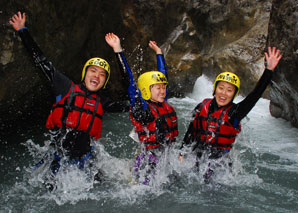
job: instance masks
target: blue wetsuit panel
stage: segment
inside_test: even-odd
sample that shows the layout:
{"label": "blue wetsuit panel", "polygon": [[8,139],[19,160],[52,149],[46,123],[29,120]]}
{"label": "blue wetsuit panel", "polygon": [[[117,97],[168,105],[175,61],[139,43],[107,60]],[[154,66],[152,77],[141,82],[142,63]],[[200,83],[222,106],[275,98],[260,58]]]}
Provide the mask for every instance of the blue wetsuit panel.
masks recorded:
{"label": "blue wetsuit panel", "polygon": [[56,96],[56,103],[57,103],[62,99],[62,95],[60,94]]}
{"label": "blue wetsuit panel", "polygon": [[119,54],[121,58],[120,57],[120,62],[122,65],[122,67],[126,69],[129,77],[130,82],[129,83],[128,91],[129,99],[131,107],[134,107],[135,102],[136,94],[137,89],[135,84],[134,81],[133,75],[131,70],[126,60],[123,52],[120,52]]}
{"label": "blue wetsuit panel", "polygon": [[165,60],[163,55],[162,54],[158,54],[157,56],[156,54],[157,59],[157,63],[158,71],[163,73],[166,77],[168,80],[168,72]]}
{"label": "blue wetsuit panel", "polygon": [[[157,59],[157,65],[158,71],[163,73],[166,77],[168,81],[168,72],[164,56],[162,54],[158,54],[156,55]],[[169,88],[166,88],[166,95],[165,99],[167,102],[167,89]]]}

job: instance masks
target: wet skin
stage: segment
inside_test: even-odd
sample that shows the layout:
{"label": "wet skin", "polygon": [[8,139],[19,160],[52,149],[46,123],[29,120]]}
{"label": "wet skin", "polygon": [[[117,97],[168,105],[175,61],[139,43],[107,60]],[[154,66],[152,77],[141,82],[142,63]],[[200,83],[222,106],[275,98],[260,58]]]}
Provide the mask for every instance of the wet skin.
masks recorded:
{"label": "wet skin", "polygon": [[218,82],[215,93],[216,102],[219,107],[224,106],[225,106],[231,102],[232,101],[236,91],[236,89],[234,85],[230,83],[223,81],[219,81],[221,82]]}
{"label": "wet skin", "polygon": [[152,85],[150,88],[151,94],[151,98],[149,99],[153,102],[160,102],[160,103],[164,102],[164,99],[166,95],[166,88],[165,84],[161,83],[159,83]]}
{"label": "wet skin", "polygon": [[105,82],[106,78],[106,72],[103,68],[92,65],[88,67],[86,73],[84,81],[84,83],[87,89],[92,92],[95,92],[102,88]]}

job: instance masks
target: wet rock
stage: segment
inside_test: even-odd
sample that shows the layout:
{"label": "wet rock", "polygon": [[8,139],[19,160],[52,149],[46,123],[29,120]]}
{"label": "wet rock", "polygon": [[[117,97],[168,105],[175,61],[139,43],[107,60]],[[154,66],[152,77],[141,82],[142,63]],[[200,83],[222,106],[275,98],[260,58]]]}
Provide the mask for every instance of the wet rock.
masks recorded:
{"label": "wet rock", "polygon": [[290,121],[294,125],[298,128],[298,87],[297,80],[298,69],[297,71],[298,63],[298,0],[284,1],[275,1],[273,3],[269,29],[268,44],[279,47],[282,51],[283,57],[276,70],[275,70],[270,92],[270,101],[271,99],[270,109],[273,116],[280,117]]}
{"label": "wet rock", "polygon": [[148,46],[148,40],[155,40],[163,48],[169,71],[169,96],[182,96],[191,91],[196,80],[200,75],[204,74],[213,79],[219,72],[227,70],[237,73],[241,79],[241,92],[245,95],[252,89],[263,71],[263,53],[266,43],[267,29],[271,7],[271,0],[259,1],[237,0],[208,0],[197,1],[193,0],[149,1],[140,0],[82,1],[74,1],[70,4],[63,1],[39,1],[33,0],[23,1],[3,1],[0,6],[7,9],[0,12],[1,20],[0,37],[5,39],[0,45],[0,78],[2,82],[0,92],[0,110],[2,127],[12,126],[18,123],[30,121],[44,123],[54,98],[50,94],[50,88],[43,75],[33,65],[16,34],[9,25],[8,21],[12,14],[19,10],[27,12],[27,25],[31,33],[47,57],[51,60],[58,70],[70,77],[76,82],[80,82],[81,70],[85,61],[91,57],[98,56],[105,58],[110,62],[112,70],[110,80],[106,92],[113,99],[121,99],[125,98],[126,91],[120,83],[119,70],[112,49],[104,42],[104,35],[108,32],[114,32],[120,36],[127,59],[136,78],[142,72],[156,69],[156,63],[154,53]]}

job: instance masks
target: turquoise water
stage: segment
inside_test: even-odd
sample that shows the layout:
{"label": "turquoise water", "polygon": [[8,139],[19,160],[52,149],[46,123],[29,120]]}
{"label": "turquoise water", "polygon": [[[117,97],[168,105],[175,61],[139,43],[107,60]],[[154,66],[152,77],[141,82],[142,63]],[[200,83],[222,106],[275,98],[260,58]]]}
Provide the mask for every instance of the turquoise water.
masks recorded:
{"label": "turquoise water", "polygon": [[[207,94],[211,94],[212,84],[202,76],[197,82],[194,92],[183,99],[173,98],[168,101],[177,109],[179,121],[179,138],[176,144],[160,162],[154,183],[149,186],[132,184],[130,171],[138,144],[128,136],[132,128],[127,113],[114,113],[105,115],[103,135],[96,146],[98,162],[96,166],[104,171],[105,180],[101,185],[86,180],[85,173],[75,168],[61,172],[59,178],[59,189],[51,193],[46,191],[40,183],[44,170],[32,171],[31,166],[40,159],[41,155],[46,151],[44,144],[48,143],[48,136],[43,133],[47,132],[40,130],[31,135],[15,135],[15,142],[20,144],[19,146],[8,144],[1,151],[1,185],[0,212],[298,212],[298,131],[285,121],[271,117],[268,110],[269,100],[261,99],[253,110],[242,123],[243,129],[236,142],[234,149],[230,154],[233,161],[232,169],[223,168],[219,170],[212,183],[205,184],[201,175],[207,167],[207,161],[202,167],[200,173],[194,172],[193,167],[195,159],[192,155],[188,155],[183,164],[177,160],[180,145],[188,125],[192,110]],[[242,100],[240,96],[236,101]]]}

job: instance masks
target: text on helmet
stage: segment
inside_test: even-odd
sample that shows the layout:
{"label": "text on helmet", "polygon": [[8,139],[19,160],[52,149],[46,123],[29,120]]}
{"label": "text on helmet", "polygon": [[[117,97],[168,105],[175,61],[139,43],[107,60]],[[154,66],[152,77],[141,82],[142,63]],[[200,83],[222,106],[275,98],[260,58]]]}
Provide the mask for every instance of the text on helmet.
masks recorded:
{"label": "text on helmet", "polygon": [[92,61],[91,60],[90,65],[96,65],[101,67],[107,70],[108,69],[108,65],[105,61],[101,60],[93,60],[95,61]]}
{"label": "text on helmet", "polygon": [[153,79],[158,82],[167,82],[167,81],[166,77],[162,76],[159,74],[153,74],[152,76],[152,80]]}
{"label": "text on helmet", "polygon": [[224,80],[232,83],[233,84],[237,84],[237,79],[234,75],[232,76],[228,75],[230,74],[221,74],[218,76],[218,80]]}

